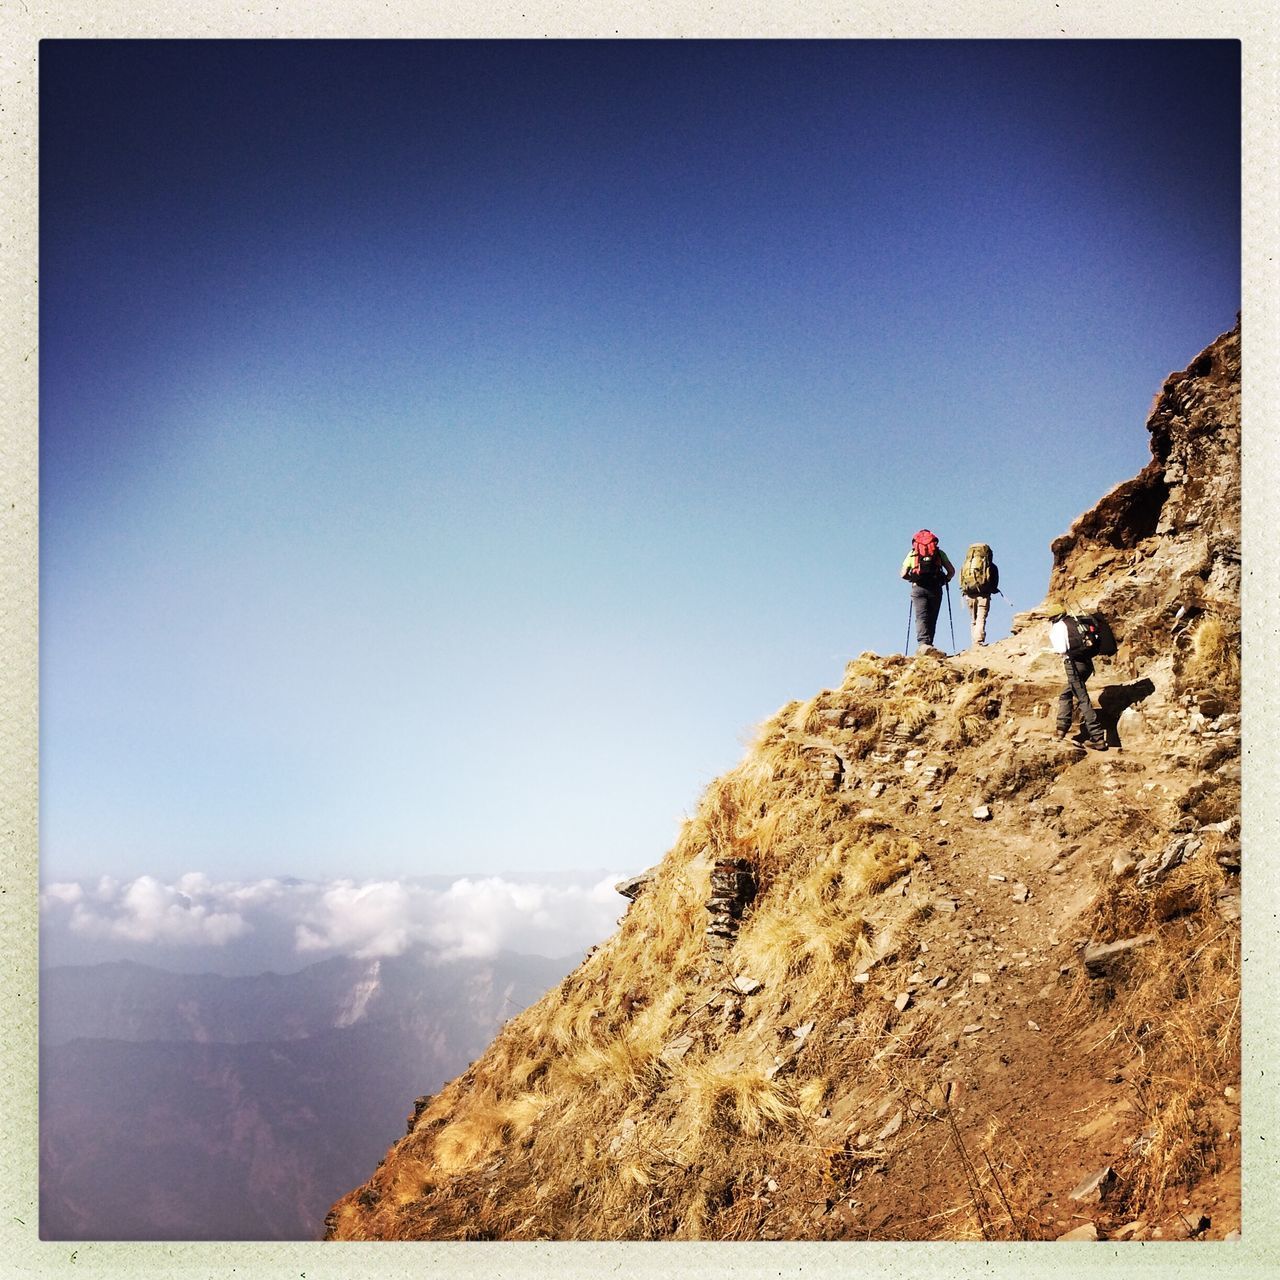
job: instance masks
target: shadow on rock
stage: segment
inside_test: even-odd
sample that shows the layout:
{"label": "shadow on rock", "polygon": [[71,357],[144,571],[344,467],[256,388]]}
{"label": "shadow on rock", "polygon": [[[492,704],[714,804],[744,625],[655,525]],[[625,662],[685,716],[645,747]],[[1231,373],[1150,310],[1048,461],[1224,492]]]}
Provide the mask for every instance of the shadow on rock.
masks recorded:
{"label": "shadow on rock", "polygon": [[1118,732],[1118,721],[1121,714],[1128,708],[1142,701],[1155,691],[1155,685],[1150,679],[1144,678],[1122,685],[1108,685],[1101,689],[1095,702],[1099,720],[1110,747],[1122,746]]}

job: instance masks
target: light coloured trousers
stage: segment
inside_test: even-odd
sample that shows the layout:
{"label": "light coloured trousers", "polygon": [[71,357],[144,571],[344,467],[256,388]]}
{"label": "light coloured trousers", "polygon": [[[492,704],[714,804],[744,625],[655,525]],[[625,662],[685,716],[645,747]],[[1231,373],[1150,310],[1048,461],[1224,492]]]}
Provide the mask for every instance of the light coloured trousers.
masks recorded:
{"label": "light coloured trousers", "polygon": [[985,631],[990,602],[990,596],[978,596],[974,597],[965,597],[969,610],[971,621],[972,645],[976,647],[985,643]]}

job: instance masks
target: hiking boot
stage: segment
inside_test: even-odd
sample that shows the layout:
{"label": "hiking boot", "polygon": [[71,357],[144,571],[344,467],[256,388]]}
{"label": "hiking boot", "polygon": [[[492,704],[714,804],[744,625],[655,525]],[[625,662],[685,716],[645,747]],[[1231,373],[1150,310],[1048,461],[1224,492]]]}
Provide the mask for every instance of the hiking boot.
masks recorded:
{"label": "hiking boot", "polygon": [[1108,744],[1104,738],[1100,739],[1089,738],[1085,740],[1083,745],[1090,750],[1100,751],[1104,751],[1108,750]]}

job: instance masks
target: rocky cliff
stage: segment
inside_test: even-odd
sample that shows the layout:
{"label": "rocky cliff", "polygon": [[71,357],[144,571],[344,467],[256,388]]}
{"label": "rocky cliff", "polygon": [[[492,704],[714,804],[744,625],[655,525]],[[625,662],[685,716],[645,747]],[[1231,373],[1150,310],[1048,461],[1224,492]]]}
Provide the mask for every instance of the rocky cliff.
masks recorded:
{"label": "rocky cliff", "polygon": [[[836,687],[780,709],[736,768],[716,781],[651,879],[626,886],[634,897],[617,933],[544,999],[508,1024],[470,1070],[415,1107],[406,1132],[368,1181],[336,1203],[326,1222],[334,1239],[868,1239],[1222,1238],[1239,1227],[1240,555],[1239,327],[1165,382],[1147,422],[1153,458],[1057,539],[1046,605],[1019,616],[1008,640],[950,658],[860,655]],[[1112,750],[1094,754],[1051,732],[1062,662],[1045,648],[1049,599],[1107,612],[1121,644],[1091,681]]]}

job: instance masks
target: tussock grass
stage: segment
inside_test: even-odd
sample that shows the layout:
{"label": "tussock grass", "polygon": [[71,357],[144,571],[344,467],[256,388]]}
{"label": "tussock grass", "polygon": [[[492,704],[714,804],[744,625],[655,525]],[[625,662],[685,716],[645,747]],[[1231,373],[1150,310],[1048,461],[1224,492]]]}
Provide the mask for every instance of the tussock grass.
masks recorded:
{"label": "tussock grass", "polygon": [[1208,612],[1198,620],[1190,634],[1184,651],[1179,675],[1182,687],[1189,690],[1203,690],[1219,694],[1233,710],[1239,706],[1241,672],[1240,644],[1241,640],[1239,626],[1231,627],[1219,616]]}
{"label": "tussock grass", "polygon": [[1209,613],[1198,622],[1191,637],[1188,667],[1193,675],[1211,679],[1215,684],[1238,685],[1240,676],[1240,639],[1238,631],[1229,630],[1223,619]]}
{"label": "tussock grass", "polygon": [[[712,783],[646,892],[629,907],[619,932],[555,991],[507,1025],[488,1056],[429,1103],[413,1134],[399,1144],[388,1180],[402,1209],[430,1198],[432,1231],[445,1237],[566,1238],[590,1234],[621,1238],[750,1236],[768,1208],[763,1192],[744,1183],[763,1169],[806,1164],[811,1125],[830,1097],[841,1070],[840,1053],[818,1033],[805,1043],[790,1032],[806,1020],[830,1028],[834,1014],[858,1016],[858,1053],[886,1028],[884,1006],[865,1012],[863,990],[851,981],[858,963],[872,954],[882,923],[873,920],[876,898],[920,856],[917,843],[881,825],[850,817],[851,800],[815,784],[815,769],[794,734],[811,728],[825,701],[791,705],[765,724],[741,765]],[[711,969],[704,940],[712,864],[722,857],[748,857],[757,871],[758,893],[743,915],[729,971]],[[456,1195],[502,1166],[503,1197],[467,1214],[450,1207]],[[732,973],[749,973],[763,988],[737,1015],[715,1003]],[[916,681],[915,702],[953,696],[949,681]],[[562,1186],[568,1166],[582,1171],[573,1191]]]}
{"label": "tussock grass", "polygon": [[940,736],[944,745],[953,748],[975,744],[986,740],[998,726],[1001,707],[993,682],[986,679],[964,683],[953,698],[942,720]]}

